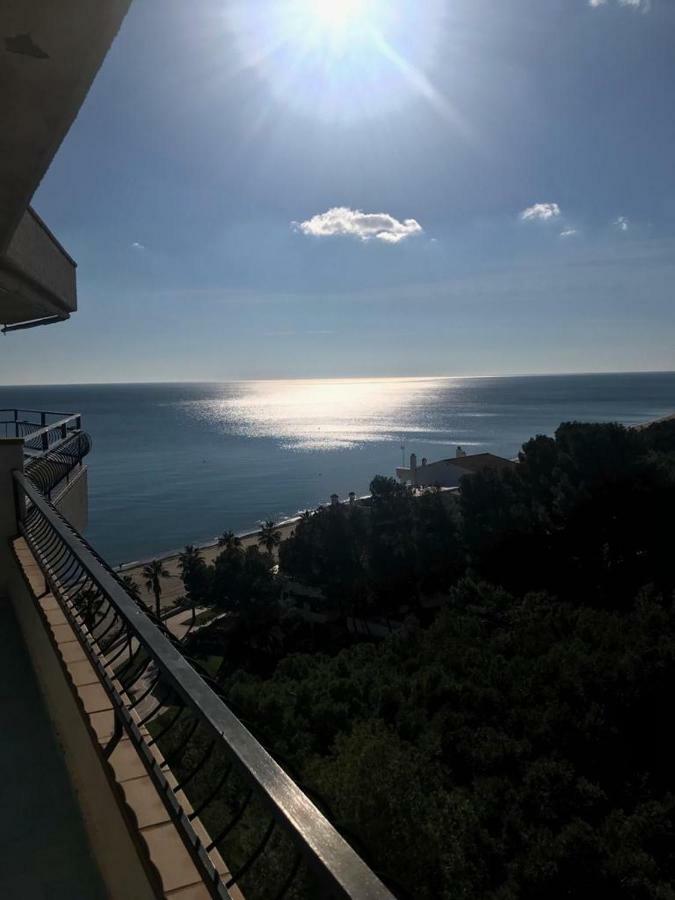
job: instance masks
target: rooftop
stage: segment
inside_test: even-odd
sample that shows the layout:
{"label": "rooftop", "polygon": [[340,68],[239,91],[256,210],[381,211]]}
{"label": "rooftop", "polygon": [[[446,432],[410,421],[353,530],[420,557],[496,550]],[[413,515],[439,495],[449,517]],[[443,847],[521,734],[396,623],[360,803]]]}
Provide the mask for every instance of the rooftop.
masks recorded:
{"label": "rooftop", "polygon": [[469,472],[476,472],[486,468],[497,470],[502,470],[512,468],[515,464],[513,461],[488,452],[473,454],[462,457],[449,458],[441,461],[447,464],[451,464],[461,468]]}

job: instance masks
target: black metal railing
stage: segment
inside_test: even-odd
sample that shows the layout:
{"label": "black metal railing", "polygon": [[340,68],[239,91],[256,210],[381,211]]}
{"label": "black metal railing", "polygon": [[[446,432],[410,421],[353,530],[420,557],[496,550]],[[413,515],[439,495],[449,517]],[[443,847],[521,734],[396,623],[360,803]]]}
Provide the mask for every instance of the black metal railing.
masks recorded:
{"label": "black metal railing", "polygon": [[132,740],[213,896],[226,899],[235,885],[247,899],[333,897],[391,900],[392,895],[331,824],[243,725],[181,651],[162,623],[155,623],[114,572],[56,510],[24,474],[14,472],[19,528],[104,686],[115,711],[115,732],[104,752],[109,755],[124,732]]}
{"label": "black metal railing", "polygon": [[91,450],[91,437],[85,432],[79,431],[47,453],[33,458],[28,458],[25,462],[25,471],[27,475],[43,494],[52,500],[52,492],[62,484],[68,484],[74,471],[78,470],[82,467],[84,458]]}
{"label": "black metal railing", "polygon": [[81,430],[81,416],[78,414],[12,408],[8,409],[0,409],[0,436],[7,438],[24,438],[24,452],[31,456],[40,456],[57,448],[73,435]]}

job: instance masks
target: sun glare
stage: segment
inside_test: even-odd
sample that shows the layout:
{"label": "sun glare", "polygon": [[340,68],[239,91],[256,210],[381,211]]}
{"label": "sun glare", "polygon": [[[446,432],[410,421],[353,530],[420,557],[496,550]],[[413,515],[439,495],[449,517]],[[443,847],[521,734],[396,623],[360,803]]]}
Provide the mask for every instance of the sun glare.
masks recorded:
{"label": "sun glare", "polygon": [[440,109],[443,102],[426,74],[436,60],[445,12],[445,0],[343,0],[230,0],[226,17],[245,66],[252,68],[269,84],[274,94],[306,112],[330,119],[352,119],[364,116],[377,116],[411,98],[422,97]]}
{"label": "sun glare", "polygon": [[310,24],[316,24],[332,32],[340,32],[351,26],[355,25],[364,20],[365,8],[364,0],[301,0],[301,12],[305,14]]}

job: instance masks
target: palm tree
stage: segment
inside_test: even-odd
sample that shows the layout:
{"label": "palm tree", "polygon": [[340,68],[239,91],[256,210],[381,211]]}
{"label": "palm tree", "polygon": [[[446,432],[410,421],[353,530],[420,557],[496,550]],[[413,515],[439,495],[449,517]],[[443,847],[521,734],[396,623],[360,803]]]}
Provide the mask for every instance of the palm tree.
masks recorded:
{"label": "palm tree", "polygon": [[240,549],[242,544],[241,539],[232,531],[225,531],[218,539],[218,547],[225,549],[230,551]]}
{"label": "palm tree", "polygon": [[160,604],[162,590],[161,583],[161,579],[171,577],[161,560],[153,560],[152,562],[144,566],[142,575],[145,581],[145,585],[147,590],[153,593],[155,599],[156,609],[155,609],[157,620],[161,615],[161,602]]}
{"label": "palm tree", "polygon": [[276,523],[272,520],[267,520],[262,526],[259,533],[258,542],[260,546],[265,547],[268,553],[272,554],[274,550],[281,542],[281,534],[277,528]]}
{"label": "palm tree", "polygon": [[136,603],[140,603],[140,589],[137,582],[132,576],[127,574],[121,576],[121,580],[127,592]]}
{"label": "palm tree", "polygon": [[203,561],[201,550],[193,545],[187,545],[179,557],[179,566],[183,579],[196,569]]}
{"label": "palm tree", "polygon": [[98,614],[104,602],[103,598],[99,591],[95,588],[90,587],[79,592],[76,596],[74,601],[77,609],[81,616],[87,629],[91,630]]}

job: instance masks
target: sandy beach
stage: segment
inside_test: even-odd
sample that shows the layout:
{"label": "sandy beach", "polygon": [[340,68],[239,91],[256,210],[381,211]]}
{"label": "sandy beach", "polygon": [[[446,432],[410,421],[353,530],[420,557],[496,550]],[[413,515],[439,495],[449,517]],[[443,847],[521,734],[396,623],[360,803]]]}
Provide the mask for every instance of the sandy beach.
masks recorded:
{"label": "sandy beach", "polygon": [[[184,589],[180,573],[179,563],[180,551],[172,551],[166,554],[159,554],[154,558],[162,561],[170,577],[163,579],[162,584],[161,607],[165,609],[171,608],[184,593]],[[147,590],[143,576],[143,568],[151,560],[142,560],[121,565],[116,570],[121,574],[133,577],[139,588],[141,598],[146,605],[153,609],[155,601],[152,592]],[[216,542],[198,546],[207,565],[212,563],[221,551]],[[293,534],[298,518],[281,522],[277,527],[283,541],[287,539]],[[260,530],[239,534],[243,547],[258,545]]]}

